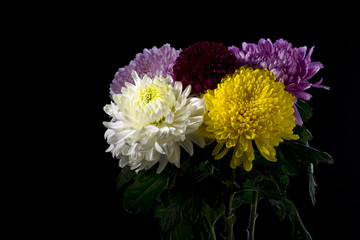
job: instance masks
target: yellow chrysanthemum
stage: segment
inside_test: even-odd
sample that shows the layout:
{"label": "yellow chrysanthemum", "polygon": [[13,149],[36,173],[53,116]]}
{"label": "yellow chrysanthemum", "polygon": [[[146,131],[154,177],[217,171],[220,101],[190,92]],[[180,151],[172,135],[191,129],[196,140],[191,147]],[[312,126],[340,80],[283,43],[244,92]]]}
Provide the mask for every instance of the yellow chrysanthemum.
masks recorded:
{"label": "yellow chrysanthemum", "polygon": [[276,80],[273,74],[266,69],[255,69],[248,67],[242,67],[231,74],[226,75],[221,81],[215,90],[208,90],[204,95],[208,111],[204,118],[205,130],[205,135],[210,138],[217,140],[217,144],[212,153],[217,160],[225,156],[230,149],[234,147],[231,163],[231,167],[234,168],[243,164],[245,170],[249,172],[252,168],[252,162],[254,159],[254,152],[252,144],[252,139],[263,157],[272,162],[277,161],[275,148],[283,139],[290,140],[295,140],[300,137],[294,134],[295,120],[293,106],[294,97],[284,89],[284,85]]}

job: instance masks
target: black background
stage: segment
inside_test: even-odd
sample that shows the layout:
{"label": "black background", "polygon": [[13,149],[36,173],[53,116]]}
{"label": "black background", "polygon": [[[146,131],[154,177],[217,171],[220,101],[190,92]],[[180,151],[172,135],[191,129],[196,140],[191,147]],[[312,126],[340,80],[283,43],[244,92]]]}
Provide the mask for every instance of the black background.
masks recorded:
{"label": "black background", "polygon": [[[54,18],[51,12],[29,24],[25,21],[23,26],[25,39],[19,41],[28,52],[20,53],[21,59],[19,68],[32,62],[37,57],[41,61],[35,63],[30,75],[40,80],[30,87],[42,89],[31,93],[26,105],[34,106],[34,115],[30,118],[35,125],[25,128],[32,140],[24,155],[36,159],[33,164],[27,161],[22,165],[25,175],[17,174],[15,178],[21,181],[13,189],[18,195],[16,208],[22,209],[10,218],[8,222],[30,227],[14,230],[14,234],[34,235],[39,239],[88,239],[92,237],[96,239],[159,239],[158,222],[148,214],[128,214],[122,207],[121,194],[115,188],[117,176],[119,172],[118,161],[105,152],[107,145],[103,137],[105,129],[101,123],[109,119],[102,109],[109,101],[109,86],[117,69],[126,65],[145,48],[159,47],[168,42],[178,50],[198,41],[211,41],[220,42],[227,46],[235,45],[240,46],[242,42],[256,42],[261,38],[269,38],[273,41],[282,38],[292,43],[293,47],[316,46],[311,60],[321,62],[325,66],[313,77],[312,82],[324,79],[323,84],[331,87],[330,92],[323,89],[310,89],[313,96],[309,103],[315,109],[307,127],[315,137],[309,144],[332,155],[335,165],[320,164],[315,169],[315,176],[318,181],[316,206],[312,206],[308,191],[307,176],[291,177],[288,196],[297,206],[304,223],[314,239],[357,239],[354,235],[357,231],[358,190],[357,177],[359,167],[358,146],[358,132],[359,42],[357,27],[351,13],[341,17],[347,11],[334,8],[324,13],[323,9],[310,10],[310,6],[300,11],[282,10],[281,14],[265,9],[262,13],[240,6],[236,10],[229,6],[224,6],[208,11],[201,8],[194,10],[188,5],[179,10],[174,8],[149,10],[145,6],[141,10],[134,6],[102,10],[93,6],[91,10],[81,8],[57,12]],[[270,208],[260,202],[255,239],[284,239],[290,228],[288,220],[280,222]],[[236,239],[244,239],[249,209],[244,206],[237,210],[238,220],[235,224]],[[28,166],[36,169],[29,173]],[[26,92],[27,84],[21,90]]]}

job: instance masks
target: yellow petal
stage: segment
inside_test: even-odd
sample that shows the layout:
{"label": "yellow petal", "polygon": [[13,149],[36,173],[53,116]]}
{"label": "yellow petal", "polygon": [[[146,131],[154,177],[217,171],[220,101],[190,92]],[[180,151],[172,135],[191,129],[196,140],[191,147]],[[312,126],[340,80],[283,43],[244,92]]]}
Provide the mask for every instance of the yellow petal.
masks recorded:
{"label": "yellow petal", "polygon": [[[241,154],[238,158],[235,152],[234,150],[230,164],[231,168],[235,169],[236,167],[241,165],[242,163]],[[242,153],[244,153],[243,151]]]}
{"label": "yellow petal", "polygon": [[237,139],[231,139],[226,142],[226,147],[228,148],[235,147],[237,142],[238,142]]}
{"label": "yellow petal", "polygon": [[250,141],[249,147],[247,151],[246,152],[247,156],[249,160],[249,161],[253,161],[255,159],[254,152],[252,145],[252,141]]}
{"label": "yellow petal", "polygon": [[214,157],[215,160],[218,160],[222,158],[227,154],[230,149],[231,148],[227,148],[227,146],[222,152]]}
{"label": "yellow petal", "polygon": [[255,140],[258,149],[262,156],[268,160],[268,161],[275,162],[277,161],[276,156],[276,152],[274,147],[270,145],[262,144],[258,144]]}
{"label": "yellow petal", "polygon": [[218,143],[213,150],[212,153],[213,156],[217,155],[220,151],[224,145],[224,143]]}
{"label": "yellow petal", "polygon": [[246,171],[250,171],[251,170],[253,165],[252,162],[253,161],[250,161],[247,159],[243,161],[243,164],[244,168]]}

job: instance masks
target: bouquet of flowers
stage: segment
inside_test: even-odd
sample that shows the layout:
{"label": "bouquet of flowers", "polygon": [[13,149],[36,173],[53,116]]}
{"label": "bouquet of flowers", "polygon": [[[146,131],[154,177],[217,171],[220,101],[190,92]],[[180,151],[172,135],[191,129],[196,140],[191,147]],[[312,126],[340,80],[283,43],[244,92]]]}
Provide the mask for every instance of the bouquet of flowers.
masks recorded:
{"label": "bouquet of flowers", "polygon": [[[305,126],[312,114],[312,108],[306,103],[312,96],[305,91],[311,87],[330,89],[319,82],[311,83],[310,79],[324,66],[319,62],[311,62],[313,47],[307,52],[307,47],[294,48],[291,43],[281,39],[275,41],[260,39],[258,43],[242,43],[241,47],[233,46],[227,47],[220,43],[208,42],[198,42],[182,50],[177,50],[166,44],[159,48],[146,49],[126,66],[118,70],[110,86],[111,103],[103,108],[112,119],[104,124],[106,128],[105,137],[109,145],[108,151],[119,160],[120,172],[117,185],[123,193],[123,206],[130,212],[153,212],[154,217],[158,219],[163,239],[234,239],[233,226],[236,219],[235,209],[244,204],[251,205],[247,235],[249,240],[254,238],[258,203],[262,201],[271,206],[282,221],[287,216],[291,222],[293,239],[311,239],[293,203],[287,197],[286,190],[289,184],[289,176],[307,173],[309,177],[309,193],[311,201],[315,204],[315,187],[314,168],[318,163],[333,163],[331,155],[308,146],[312,136]],[[223,222],[225,226],[219,226],[219,222]]]}

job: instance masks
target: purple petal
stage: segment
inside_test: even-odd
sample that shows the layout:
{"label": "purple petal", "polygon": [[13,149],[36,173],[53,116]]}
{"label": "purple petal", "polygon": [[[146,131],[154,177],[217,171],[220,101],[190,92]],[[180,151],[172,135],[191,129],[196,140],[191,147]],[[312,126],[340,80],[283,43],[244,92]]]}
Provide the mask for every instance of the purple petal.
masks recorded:
{"label": "purple petal", "polygon": [[307,101],[310,100],[310,97],[311,99],[312,95],[303,91],[297,91],[292,93],[296,96],[295,97],[303,99]]}
{"label": "purple petal", "polygon": [[303,125],[303,121],[302,120],[299,112],[295,104],[293,106],[294,112],[293,116],[296,118],[295,123],[297,125],[303,126],[301,125]]}
{"label": "purple petal", "polygon": [[322,68],[323,68],[323,65],[319,62],[311,62],[308,67],[308,71],[304,78],[303,77],[304,82],[305,80],[309,80],[312,77]]}
{"label": "purple petal", "polygon": [[320,79],[320,81],[311,85],[312,87],[319,88],[323,88],[327,90],[330,90],[330,87],[322,85],[319,85],[322,83],[323,79]]}

